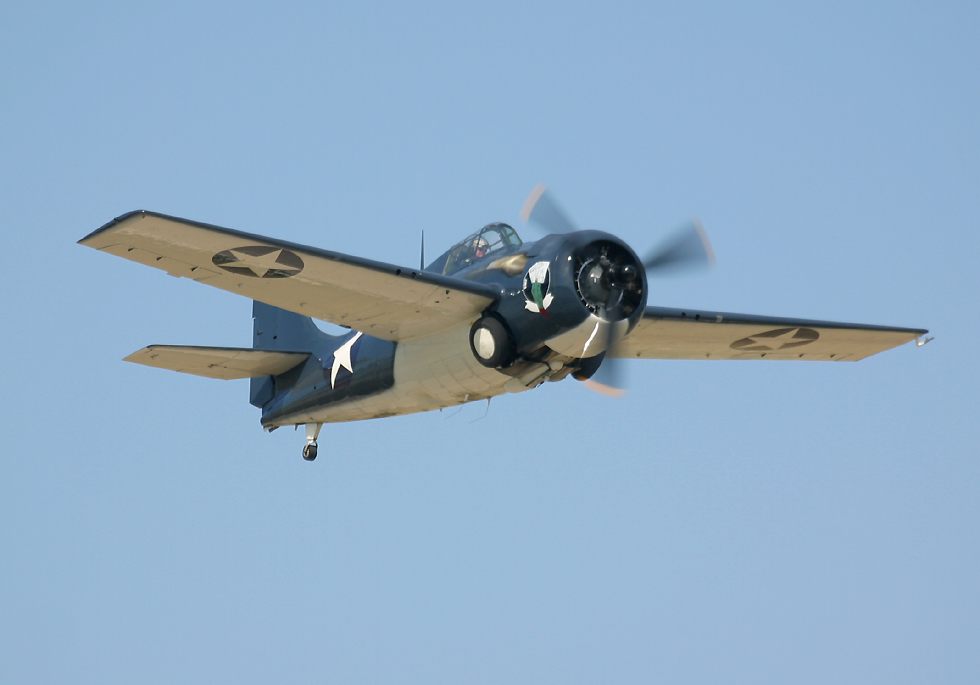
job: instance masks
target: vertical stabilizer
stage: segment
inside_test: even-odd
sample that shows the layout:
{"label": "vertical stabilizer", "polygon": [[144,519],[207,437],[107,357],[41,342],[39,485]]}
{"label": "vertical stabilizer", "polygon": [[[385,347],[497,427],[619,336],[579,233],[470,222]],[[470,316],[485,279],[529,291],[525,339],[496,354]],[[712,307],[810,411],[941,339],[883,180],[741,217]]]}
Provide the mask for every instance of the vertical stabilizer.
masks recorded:
{"label": "vertical stabilizer", "polygon": [[313,352],[326,334],[321,331],[310,318],[257,301],[253,301],[253,347],[257,349],[305,352]]}
{"label": "vertical stabilizer", "polygon": [[[253,348],[261,350],[292,352],[309,352],[315,357],[320,349],[333,337],[320,330],[310,318],[257,301],[253,301]],[[275,388],[272,375],[251,378],[250,391],[250,403],[258,407],[264,406],[274,396]]]}

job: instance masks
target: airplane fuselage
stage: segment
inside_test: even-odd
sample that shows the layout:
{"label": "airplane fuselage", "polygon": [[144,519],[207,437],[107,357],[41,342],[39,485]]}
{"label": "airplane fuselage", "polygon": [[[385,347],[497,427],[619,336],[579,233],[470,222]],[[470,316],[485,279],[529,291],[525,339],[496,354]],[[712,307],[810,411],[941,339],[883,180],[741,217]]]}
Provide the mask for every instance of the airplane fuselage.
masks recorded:
{"label": "airplane fuselage", "polygon": [[[262,424],[268,428],[281,425],[339,422],[391,416],[431,410],[488,398],[507,392],[526,390],[529,386],[498,371],[481,365],[471,353],[468,342],[470,328],[467,324],[421,339],[393,343],[362,335],[355,342],[350,369],[342,367],[334,353],[320,357],[311,357],[306,364],[294,371],[295,378],[283,378],[281,382],[292,384],[288,391],[279,394],[263,408]],[[544,364],[539,377],[551,369]],[[335,365],[340,368],[334,376]]]}
{"label": "airplane fuselage", "polygon": [[[269,429],[283,425],[339,422],[375,418],[433,410],[533,388],[548,380],[559,380],[580,369],[575,363],[602,353],[609,323],[582,306],[577,270],[583,268],[572,260],[573,251],[591,243],[613,240],[601,232],[582,232],[571,245],[567,236],[550,236],[534,243],[527,243],[466,262],[453,275],[492,286],[501,293],[494,315],[505,323],[517,354],[496,369],[478,360],[472,336],[476,318],[424,337],[391,342],[356,331],[341,337],[325,336],[306,363],[275,379],[275,388],[269,389],[256,405],[263,407],[262,424]],[[431,265],[428,270],[444,269],[452,250]],[[255,347],[262,347],[263,340],[256,338]],[[624,333],[628,322],[621,322]]]}

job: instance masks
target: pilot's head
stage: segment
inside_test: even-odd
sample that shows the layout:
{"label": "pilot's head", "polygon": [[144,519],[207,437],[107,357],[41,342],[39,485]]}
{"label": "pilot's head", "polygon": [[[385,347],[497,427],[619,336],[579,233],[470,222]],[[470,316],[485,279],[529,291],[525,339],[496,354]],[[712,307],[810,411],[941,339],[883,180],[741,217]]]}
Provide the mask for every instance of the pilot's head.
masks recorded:
{"label": "pilot's head", "polygon": [[489,245],[487,241],[481,237],[477,237],[472,242],[474,258],[479,259],[483,257],[488,253]]}

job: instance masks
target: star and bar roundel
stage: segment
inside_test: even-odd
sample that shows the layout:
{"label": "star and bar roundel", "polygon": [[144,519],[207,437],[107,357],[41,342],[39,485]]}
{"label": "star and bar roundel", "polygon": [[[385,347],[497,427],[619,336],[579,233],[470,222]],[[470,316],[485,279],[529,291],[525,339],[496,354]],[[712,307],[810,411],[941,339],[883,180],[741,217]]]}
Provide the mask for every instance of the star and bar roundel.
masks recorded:
{"label": "star and bar roundel", "polygon": [[211,259],[213,264],[229,272],[240,275],[259,278],[286,278],[294,276],[303,270],[304,264],[301,258],[292,251],[276,247],[254,245],[234,248],[216,253]]}
{"label": "star and bar roundel", "polygon": [[737,340],[729,345],[734,350],[750,352],[762,352],[777,351],[799,347],[812,343],[819,338],[819,332],[811,328],[797,327],[789,327],[770,330]]}

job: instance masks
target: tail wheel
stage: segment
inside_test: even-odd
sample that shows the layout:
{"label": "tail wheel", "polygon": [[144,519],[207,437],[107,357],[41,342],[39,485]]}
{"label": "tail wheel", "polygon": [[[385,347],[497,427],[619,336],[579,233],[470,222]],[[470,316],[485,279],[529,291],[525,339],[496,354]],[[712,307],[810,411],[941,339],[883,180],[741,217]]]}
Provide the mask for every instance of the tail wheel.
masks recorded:
{"label": "tail wheel", "polygon": [[470,343],[472,352],[479,363],[490,368],[500,368],[508,366],[515,360],[515,348],[513,340],[509,332],[502,322],[494,316],[487,315],[478,320],[472,327],[470,333]]}

